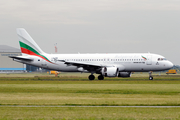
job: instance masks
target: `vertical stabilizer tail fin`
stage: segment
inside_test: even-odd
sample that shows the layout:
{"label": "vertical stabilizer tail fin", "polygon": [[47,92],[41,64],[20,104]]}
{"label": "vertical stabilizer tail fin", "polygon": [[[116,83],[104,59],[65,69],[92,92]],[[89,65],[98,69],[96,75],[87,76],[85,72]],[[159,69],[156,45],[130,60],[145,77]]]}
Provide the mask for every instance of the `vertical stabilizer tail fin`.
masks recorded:
{"label": "vertical stabilizer tail fin", "polygon": [[22,54],[23,55],[40,55],[45,53],[41,50],[41,49],[32,38],[27,32],[24,28],[17,28],[17,32],[20,46]]}

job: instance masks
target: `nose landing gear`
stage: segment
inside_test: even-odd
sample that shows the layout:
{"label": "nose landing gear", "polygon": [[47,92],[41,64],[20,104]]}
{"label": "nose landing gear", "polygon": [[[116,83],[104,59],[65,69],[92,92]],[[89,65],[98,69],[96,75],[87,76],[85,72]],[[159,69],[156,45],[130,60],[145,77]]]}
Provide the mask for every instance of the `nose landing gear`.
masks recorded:
{"label": "nose landing gear", "polygon": [[149,76],[149,80],[153,80],[153,77],[151,76]]}
{"label": "nose landing gear", "polygon": [[149,80],[153,80],[152,71],[149,71]]}

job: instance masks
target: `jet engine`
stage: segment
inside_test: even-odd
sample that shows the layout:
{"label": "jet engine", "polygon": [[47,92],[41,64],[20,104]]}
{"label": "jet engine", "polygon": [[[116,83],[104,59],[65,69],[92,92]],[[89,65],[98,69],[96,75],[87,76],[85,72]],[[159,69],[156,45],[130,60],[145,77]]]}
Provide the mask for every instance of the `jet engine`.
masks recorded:
{"label": "jet engine", "polygon": [[105,67],[103,68],[102,68],[101,72],[103,76],[108,77],[117,77],[118,73],[118,68],[116,67]]}
{"label": "jet engine", "polygon": [[119,72],[118,77],[130,77],[131,76],[131,72]]}
{"label": "jet engine", "polygon": [[83,72],[88,72],[88,71],[81,67],[80,68],[79,66],[78,71]]}

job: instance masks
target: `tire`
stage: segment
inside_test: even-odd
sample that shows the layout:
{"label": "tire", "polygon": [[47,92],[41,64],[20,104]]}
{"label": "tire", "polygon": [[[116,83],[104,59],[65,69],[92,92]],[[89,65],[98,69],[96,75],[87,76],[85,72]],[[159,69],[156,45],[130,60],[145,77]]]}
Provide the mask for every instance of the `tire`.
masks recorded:
{"label": "tire", "polygon": [[93,75],[89,75],[88,79],[89,77],[89,80],[94,80],[95,78],[95,76]]}
{"label": "tire", "polygon": [[98,80],[104,80],[104,76],[100,75],[98,76]]}
{"label": "tire", "polygon": [[149,80],[153,80],[153,77],[151,76],[150,75]]}

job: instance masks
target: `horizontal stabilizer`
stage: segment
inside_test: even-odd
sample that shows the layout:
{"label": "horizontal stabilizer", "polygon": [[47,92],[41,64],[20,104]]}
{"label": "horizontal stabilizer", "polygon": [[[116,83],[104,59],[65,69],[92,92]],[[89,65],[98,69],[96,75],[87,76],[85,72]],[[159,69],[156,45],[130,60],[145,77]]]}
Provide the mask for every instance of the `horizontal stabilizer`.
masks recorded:
{"label": "horizontal stabilizer", "polygon": [[19,60],[32,61],[33,61],[33,59],[28,57],[22,56],[8,56],[11,58]]}

